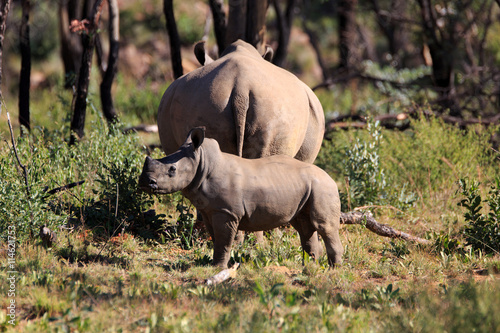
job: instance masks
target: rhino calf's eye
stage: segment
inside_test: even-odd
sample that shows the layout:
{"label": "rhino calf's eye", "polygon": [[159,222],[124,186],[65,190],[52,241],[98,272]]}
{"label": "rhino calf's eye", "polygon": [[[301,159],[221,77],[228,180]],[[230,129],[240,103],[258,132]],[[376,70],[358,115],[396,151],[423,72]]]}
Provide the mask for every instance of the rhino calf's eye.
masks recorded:
{"label": "rhino calf's eye", "polygon": [[174,166],[170,166],[169,170],[168,171],[169,176],[171,176],[175,175],[176,169],[176,167]]}

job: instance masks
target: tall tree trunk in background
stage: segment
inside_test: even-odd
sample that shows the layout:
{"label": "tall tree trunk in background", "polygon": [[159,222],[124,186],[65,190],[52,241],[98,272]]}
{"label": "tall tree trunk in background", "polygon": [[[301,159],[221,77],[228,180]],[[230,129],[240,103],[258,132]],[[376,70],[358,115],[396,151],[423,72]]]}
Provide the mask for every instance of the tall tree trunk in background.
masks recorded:
{"label": "tall tree trunk in background", "polygon": [[440,96],[440,104],[443,110],[449,109],[452,116],[460,116],[460,111],[456,100],[455,91],[453,83],[454,79],[454,72],[453,72],[456,47],[457,44],[455,38],[458,34],[455,25],[455,21],[448,22],[448,26],[442,27],[448,30],[446,34],[442,31],[437,22],[438,18],[431,0],[418,0],[421,10],[422,24],[423,32],[429,48],[429,52],[432,60],[432,74],[436,90]]}
{"label": "tall tree trunk in background", "polygon": [[176,79],[183,75],[182,61],[181,54],[181,45],[176,23],[174,14],[173,5],[173,0],[164,0],[164,4],[163,8],[164,14],[166,18],[166,26],[169,38],[172,65],[174,74],[174,78]]}
{"label": "tall tree trunk in background", "polygon": [[401,68],[405,67],[403,63],[404,56],[408,49],[408,31],[398,19],[404,17],[406,12],[407,4],[407,0],[395,0],[391,1],[390,8],[384,12],[381,7],[378,0],[371,0],[372,5],[377,17],[377,23],[383,33],[387,39],[389,46],[389,52],[394,60],[398,61],[398,67]]}
{"label": "tall tree trunk in background", "polygon": [[217,43],[219,56],[222,54],[226,46],[225,41],[226,43],[226,20],[225,13],[223,8],[224,2],[223,0],[209,0],[209,3],[211,10],[214,22],[214,31]]}
{"label": "tall tree trunk in background", "polygon": [[[88,88],[90,77],[90,71],[92,64],[93,53],[95,45],[95,35],[97,32],[98,24],[102,7],[104,3],[103,0],[97,0],[94,5],[92,12],[88,20],[88,27],[87,31],[83,33],[83,47],[84,47],[80,69],[78,79],[78,83],[74,108],[73,118],[71,124],[71,130],[81,139],[84,135],[84,126],[85,124]],[[72,135],[70,144],[74,144],[76,139],[74,135]]]}
{"label": "tall tree trunk in background", "polygon": [[296,0],[288,0],[284,15],[281,9],[278,0],[273,0],[273,5],[275,9],[279,31],[278,46],[274,55],[272,62],[276,65],[282,67],[287,55],[287,50],[290,38],[291,31],[291,27],[293,23],[293,17]]}
{"label": "tall tree trunk in background", "polygon": [[29,26],[30,0],[21,0],[22,8],[22,18],[19,37],[20,39],[21,65],[19,91],[19,123],[24,126],[29,130],[30,128],[30,85],[31,63],[31,54],[30,43]]}
{"label": "tall tree trunk in background", "polygon": [[3,56],[3,46],[4,38],[6,27],[6,23],[8,15],[10,8],[10,0],[1,0],[0,5],[0,114],[1,112],[1,107],[2,109],[1,103],[3,99],[1,84],[2,84],[2,78],[3,60],[2,62]]}
{"label": "tall tree trunk in background", "polygon": [[228,20],[226,32],[226,38],[225,45],[229,45],[235,41],[239,39],[245,40],[247,3],[248,0],[229,0]]}
{"label": "tall tree trunk in background", "polygon": [[108,0],[109,16],[109,33],[110,47],[107,67],[102,81],[100,87],[101,101],[103,109],[103,112],[108,122],[115,122],[117,119],[117,114],[113,104],[113,101],[111,91],[113,81],[117,71],[117,64],[119,48],[119,19],[118,4],[117,0]]}
{"label": "tall tree trunk in background", "polygon": [[83,49],[82,48],[82,39],[80,35],[73,33],[71,33],[69,28],[71,21],[76,19],[78,20],[82,19],[82,0],[61,0],[59,3],[59,29],[61,48],[61,57],[63,62],[65,74],[65,88],[71,88],[76,84],[77,76],[80,66]]}
{"label": "tall tree trunk in background", "polygon": [[242,39],[256,47],[259,52],[263,54],[265,50],[265,33],[266,29],[265,25],[265,21],[267,9],[267,0],[229,0],[229,11],[227,28],[226,33],[226,45],[229,45],[238,39]]}
{"label": "tall tree trunk in background", "polygon": [[266,21],[266,16],[268,4],[267,0],[252,0],[248,2],[247,14],[246,27],[246,33],[245,40],[254,46],[262,54],[264,54],[266,47],[265,43]]}
{"label": "tall tree trunk in background", "polygon": [[338,0],[338,17],[339,25],[338,30],[339,36],[339,40],[340,62],[339,67],[349,71],[356,62],[354,57],[354,53],[356,46],[356,15],[357,0]]}

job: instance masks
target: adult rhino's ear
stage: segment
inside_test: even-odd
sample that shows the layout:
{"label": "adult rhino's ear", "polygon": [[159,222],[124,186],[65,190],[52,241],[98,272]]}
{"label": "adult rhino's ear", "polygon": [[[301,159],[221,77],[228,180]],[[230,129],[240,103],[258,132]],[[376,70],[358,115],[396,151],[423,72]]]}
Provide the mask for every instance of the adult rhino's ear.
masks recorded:
{"label": "adult rhino's ear", "polygon": [[194,150],[197,150],[202,144],[204,140],[205,136],[205,127],[195,127],[197,128],[193,128],[190,133],[189,136],[192,142]]}
{"label": "adult rhino's ear", "polygon": [[202,66],[212,63],[214,61],[207,53],[205,47],[205,41],[201,41],[195,44],[194,51],[195,56],[199,62]]}
{"label": "adult rhino's ear", "polygon": [[270,45],[266,45],[265,51],[263,55],[262,56],[266,61],[271,62],[272,62],[273,56],[274,56],[274,52]]}

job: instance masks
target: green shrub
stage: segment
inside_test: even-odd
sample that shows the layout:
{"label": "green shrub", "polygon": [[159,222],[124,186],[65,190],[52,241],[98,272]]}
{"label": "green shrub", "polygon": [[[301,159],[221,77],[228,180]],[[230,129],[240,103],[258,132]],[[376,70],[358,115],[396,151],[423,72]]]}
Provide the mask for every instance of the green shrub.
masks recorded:
{"label": "green shrub", "polygon": [[[446,123],[437,118],[427,118],[423,116],[411,120],[411,128],[403,132],[383,130],[374,124],[370,125],[370,131],[362,130],[334,131],[329,132],[315,163],[329,173],[339,184],[343,207],[346,211],[360,205],[376,204],[377,205],[388,204],[404,209],[411,206],[418,198],[423,208],[433,207],[437,215],[445,209],[450,214],[455,214],[456,202],[454,184],[456,179],[471,175],[476,175],[487,180],[500,176],[500,170],[490,147],[490,138],[497,129],[493,127],[464,130]],[[427,204],[430,198],[433,204]]]}
{"label": "green shrub", "polygon": [[379,150],[382,138],[379,122],[368,122],[369,141],[361,141],[358,137],[352,147],[348,149],[345,158],[345,171],[348,181],[348,191],[351,207],[355,207],[378,203],[379,199],[384,196],[385,189],[387,185],[384,170],[381,168]]}
{"label": "green shrub", "polygon": [[489,141],[495,128],[488,129],[482,128],[462,130],[455,126],[445,123],[439,118],[426,119],[423,115],[417,119],[412,120],[410,129],[403,132],[393,131],[384,131],[384,140],[380,150],[382,166],[391,177],[392,183],[401,185],[407,183],[410,191],[416,191],[424,202],[434,195],[442,196],[449,192],[449,201],[443,202],[450,210],[456,205],[453,197],[454,189],[452,185],[457,179],[470,175],[480,174],[489,177],[499,175],[495,157],[489,148],[491,145]]}
{"label": "green shrub", "polygon": [[87,161],[86,165],[80,165],[80,170],[87,170],[94,182],[92,188],[93,196],[87,197],[78,205],[73,208],[77,218],[93,228],[98,227],[103,230],[105,235],[110,236],[122,230],[128,230],[137,232],[147,238],[153,237],[152,232],[160,230],[163,216],[158,216],[154,214],[144,214],[153,204],[152,197],[138,190],[138,178],[141,172],[145,154],[136,135],[125,135],[115,128],[111,128],[108,135],[102,133],[108,132],[103,128],[102,130],[92,131],[88,139],[78,144],[76,148],[80,157]]}
{"label": "green shrub", "polygon": [[37,234],[40,226],[45,224],[50,228],[54,228],[65,221],[65,217],[58,214],[58,202],[49,197],[46,192],[48,188],[66,184],[66,173],[61,173],[56,166],[62,159],[61,150],[68,150],[63,147],[64,142],[50,140],[45,144],[44,133],[38,129],[34,129],[30,135],[24,135],[16,141],[19,158],[22,164],[26,167],[27,172],[26,179],[17,161],[12,147],[6,143],[0,150],[0,221],[0,234],[6,238],[6,231],[9,226],[15,226],[17,241],[23,241],[30,235]]}
{"label": "green shrub", "polygon": [[[116,129],[108,129],[102,118],[87,129],[87,137],[76,145],[69,146],[60,131],[49,132],[36,128],[16,141],[19,157],[27,169],[29,190],[27,190],[24,177],[9,146],[3,145],[0,150],[0,219],[6,223],[0,223],[0,231],[3,237],[8,234],[4,230],[10,225],[14,225],[17,231],[16,236],[21,241],[37,233],[40,226],[46,224],[49,228],[54,229],[68,222],[70,218],[101,230],[110,236],[119,228],[132,229],[146,236],[148,227],[152,231],[160,228],[162,215],[142,214],[153,205],[153,201],[149,195],[137,192],[137,183],[144,159],[143,150],[136,135],[125,135]],[[48,190],[81,180],[86,182],[81,186],[52,195],[48,195]],[[148,237],[153,236],[148,232]]]}
{"label": "green shrub", "polygon": [[[490,187],[488,195],[486,199],[482,200],[479,188],[480,183],[475,181],[470,181],[464,178],[459,180],[460,192],[464,198],[457,204],[466,209],[464,216],[466,223],[463,232],[467,241],[467,245],[471,245],[474,250],[480,250],[484,253],[490,253],[494,252],[499,253],[500,245],[500,177],[497,177],[494,182]],[[486,203],[489,209],[486,214],[481,213],[483,210],[482,203]]]}
{"label": "green shrub", "polygon": [[[385,171],[382,166],[381,159],[380,150],[382,143],[382,135],[379,122],[368,122],[368,139],[362,140],[358,137],[352,147],[347,149],[344,161],[344,170],[347,180],[346,188],[347,196],[347,205],[348,209],[368,205],[378,205],[389,204],[403,209],[412,205],[416,198],[415,194],[407,192],[406,184],[400,184],[399,187],[392,184],[391,179],[385,175]],[[345,201],[342,206],[346,207]]]}

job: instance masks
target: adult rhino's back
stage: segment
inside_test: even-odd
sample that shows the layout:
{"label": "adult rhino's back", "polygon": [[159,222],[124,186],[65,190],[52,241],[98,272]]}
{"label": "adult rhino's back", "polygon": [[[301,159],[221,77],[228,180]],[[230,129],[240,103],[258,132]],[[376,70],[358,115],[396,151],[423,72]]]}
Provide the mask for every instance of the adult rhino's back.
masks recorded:
{"label": "adult rhino's back", "polygon": [[158,124],[161,142],[165,153],[169,154],[176,150],[183,141],[190,129],[197,126],[206,126],[207,135],[218,141],[223,151],[249,158],[254,158],[277,154],[284,154],[311,162],[315,159],[320,147],[324,131],[324,115],[320,104],[313,92],[294,75],[266,61],[248,44],[240,41],[233,44],[233,49],[221,58],[178,79],[166,90],[160,105],[158,115]]}

